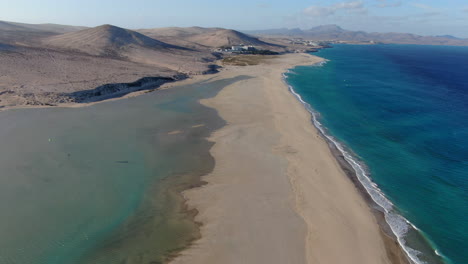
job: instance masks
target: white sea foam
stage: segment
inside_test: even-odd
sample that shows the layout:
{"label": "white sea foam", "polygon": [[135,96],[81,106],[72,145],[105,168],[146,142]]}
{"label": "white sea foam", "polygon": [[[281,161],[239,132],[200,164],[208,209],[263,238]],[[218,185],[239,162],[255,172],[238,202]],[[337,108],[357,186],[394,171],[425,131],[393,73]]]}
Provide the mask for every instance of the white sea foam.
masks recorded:
{"label": "white sea foam", "polygon": [[325,59],[320,62],[316,63],[310,66],[319,66],[319,67],[324,65],[330,60]]}
{"label": "white sea foam", "polygon": [[[327,133],[325,128],[318,119],[319,113],[314,110],[311,105],[304,101],[300,95],[291,86],[286,83],[287,76],[283,73],[283,80],[288,86],[290,91],[304,106],[311,114],[313,124],[327,140],[333,144],[342,154],[344,158],[353,169],[358,179],[372,199],[384,212],[385,219],[393,233],[397,238],[397,240],[408,257],[416,264],[426,264],[426,262],[420,259],[421,252],[406,245],[405,236],[411,228],[419,230],[416,226],[394,210],[393,204],[384,194],[380,189],[377,184],[372,181],[363,163],[358,160],[353,154],[349,153],[344,146],[333,137]],[[328,61],[323,61],[314,65],[315,66],[322,66]],[[436,250],[435,253],[441,255]]]}

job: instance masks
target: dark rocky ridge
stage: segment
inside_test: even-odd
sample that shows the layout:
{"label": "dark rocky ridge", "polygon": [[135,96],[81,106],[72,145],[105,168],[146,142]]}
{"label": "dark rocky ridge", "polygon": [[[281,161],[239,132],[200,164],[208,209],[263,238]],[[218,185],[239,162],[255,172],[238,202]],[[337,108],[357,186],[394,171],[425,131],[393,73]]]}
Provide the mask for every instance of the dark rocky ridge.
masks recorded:
{"label": "dark rocky ridge", "polygon": [[[92,89],[67,93],[59,93],[47,92],[38,94],[30,93],[21,94],[27,101],[26,105],[49,106],[54,106],[59,104],[72,103],[86,103],[97,102],[109,99],[121,97],[134,92],[146,90],[151,91],[158,89],[163,84],[180,80],[186,79],[187,75],[176,75],[172,77],[144,77],[134,82],[128,83],[115,83],[105,84]],[[5,94],[14,94],[14,91],[2,91],[0,95]]]}
{"label": "dark rocky ridge", "polygon": [[86,103],[100,101],[112,98],[120,97],[133,92],[145,90],[153,90],[158,88],[163,84],[180,80],[186,79],[188,77],[185,75],[177,75],[172,77],[145,77],[138,80],[134,82],[128,83],[123,83],[107,84],[97,87],[94,89],[62,94],[61,95],[77,103]]}

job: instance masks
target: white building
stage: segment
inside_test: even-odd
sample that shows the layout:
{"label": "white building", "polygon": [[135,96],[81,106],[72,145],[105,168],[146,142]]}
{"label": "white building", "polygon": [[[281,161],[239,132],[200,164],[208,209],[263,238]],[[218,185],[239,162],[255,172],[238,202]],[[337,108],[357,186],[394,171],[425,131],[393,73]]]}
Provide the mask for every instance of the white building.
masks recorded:
{"label": "white building", "polygon": [[233,45],[231,49],[233,50],[231,51],[242,51],[244,50],[244,46],[242,45]]}

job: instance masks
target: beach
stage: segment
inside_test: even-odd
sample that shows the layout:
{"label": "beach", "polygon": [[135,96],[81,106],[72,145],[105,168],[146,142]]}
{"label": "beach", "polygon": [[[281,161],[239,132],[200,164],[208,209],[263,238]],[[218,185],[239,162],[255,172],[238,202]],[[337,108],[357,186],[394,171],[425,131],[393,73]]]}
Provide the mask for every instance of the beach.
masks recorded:
{"label": "beach", "polygon": [[[170,2],[158,9],[159,4],[115,5],[115,11],[102,4],[105,16],[95,21],[79,20],[88,10],[75,8],[54,12],[15,12],[11,7],[5,19],[26,21],[0,21],[0,210],[9,213],[0,220],[0,263],[95,264],[120,263],[125,264],[248,263],[455,264],[468,263],[468,222],[466,217],[468,210],[468,88],[465,75],[468,70],[468,41],[457,27],[427,29],[416,23],[409,33],[384,33],[377,22],[371,34],[357,29],[362,11],[376,13],[376,6],[368,3],[316,3],[281,7],[280,3],[261,4],[244,12],[249,3],[216,3],[216,9],[232,11],[223,15],[213,11],[213,3],[186,3],[187,14],[180,16],[180,8]],[[402,12],[418,17],[421,6],[394,8],[394,18]],[[297,17],[287,27],[267,28],[279,17]],[[347,24],[307,25],[308,17],[326,16],[329,22]],[[52,15],[65,13],[80,25],[53,24],[66,21]],[[160,8],[163,19],[157,26],[147,20]],[[457,6],[435,6],[430,8],[457,11]],[[128,25],[132,15],[137,14],[130,29],[119,26]],[[221,27],[233,24],[242,31]],[[383,3],[377,7],[400,7]],[[23,23],[42,20],[42,24]]]}
{"label": "beach", "polygon": [[210,152],[215,160],[214,171],[201,179],[208,184],[183,192],[188,207],[197,210],[196,221],[200,223],[201,238],[193,243],[191,247],[183,251],[171,263],[379,263],[404,263],[406,260],[394,239],[385,235],[374,213],[362,194],[345,173],[326,142],[311,122],[311,115],[289,90],[281,75],[288,69],[298,65],[309,65],[323,61],[318,57],[306,54],[288,54],[274,57],[252,66],[227,66],[217,75],[210,77],[212,84],[221,85],[225,81],[241,76],[242,80],[228,84],[215,97],[201,100],[202,104],[215,109],[228,125],[212,134],[209,140],[215,143]]}
{"label": "beach", "polygon": [[[109,111],[108,123],[117,118],[113,108],[134,109],[124,116],[122,120],[136,120],[132,116],[151,118],[153,111],[171,116],[169,120],[180,120],[164,128],[159,121],[153,120],[151,124],[158,127],[158,142],[183,147],[185,138],[193,142],[185,146],[193,151],[181,151],[183,166],[178,169],[182,172],[173,171],[171,163],[165,164],[161,158],[152,159],[159,176],[175,174],[155,186],[159,191],[145,192],[146,200],[137,202],[132,207],[145,203],[126,222],[120,223],[95,250],[87,250],[81,263],[96,263],[110,259],[120,259],[137,263],[141,259],[181,263],[408,263],[396,240],[385,227],[385,222],[357,181],[353,181],[353,175],[311,122],[311,115],[290,91],[283,78],[283,73],[296,66],[320,63],[324,59],[311,55],[298,53],[275,56],[248,56],[233,60],[250,66],[223,65],[221,72],[214,75],[200,75],[187,79],[162,85],[156,92],[147,94],[143,91],[127,94],[122,101],[114,97],[103,104],[95,102],[84,104],[61,104],[78,110],[49,108],[52,112],[68,120],[67,115],[92,115],[98,107],[101,116]],[[194,116],[188,116],[187,103],[197,97],[206,108],[198,109]],[[142,218],[146,219],[137,230],[128,227]],[[149,134],[153,129],[139,123],[134,125]],[[200,151],[212,145],[210,152],[214,162]],[[165,201],[166,192],[158,189],[167,188],[173,200]],[[159,100],[169,100],[158,108],[151,106]],[[181,201],[177,194],[180,190],[185,201]],[[53,137],[46,142],[61,142]],[[180,94],[173,99],[166,94]],[[159,212],[169,212],[159,219]],[[101,133],[88,132],[98,138]],[[161,166],[169,171],[161,174]],[[157,215],[149,218],[145,212]],[[66,159],[77,156],[72,152]],[[202,139],[209,135],[209,143]],[[197,170],[185,169],[190,165]],[[199,163],[202,155],[205,162]],[[173,160],[181,158],[173,155]]]}

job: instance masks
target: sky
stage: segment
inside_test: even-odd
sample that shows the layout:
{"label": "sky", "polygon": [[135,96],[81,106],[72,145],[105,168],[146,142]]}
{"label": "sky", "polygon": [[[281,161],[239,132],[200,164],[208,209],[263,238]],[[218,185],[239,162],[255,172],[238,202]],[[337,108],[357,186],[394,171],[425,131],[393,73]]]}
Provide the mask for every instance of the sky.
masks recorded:
{"label": "sky", "polygon": [[352,0],[348,1],[338,0],[235,0],[224,1],[219,0],[84,0],[0,0],[0,20],[29,23],[51,23],[86,26],[96,26],[104,24],[111,24],[132,29],[175,26],[225,27],[240,30],[250,30],[280,28],[300,28],[305,29],[324,24],[336,24],[348,30],[362,30],[372,32],[405,32],[423,35],[451,35],[468,38],[468,0]]}

